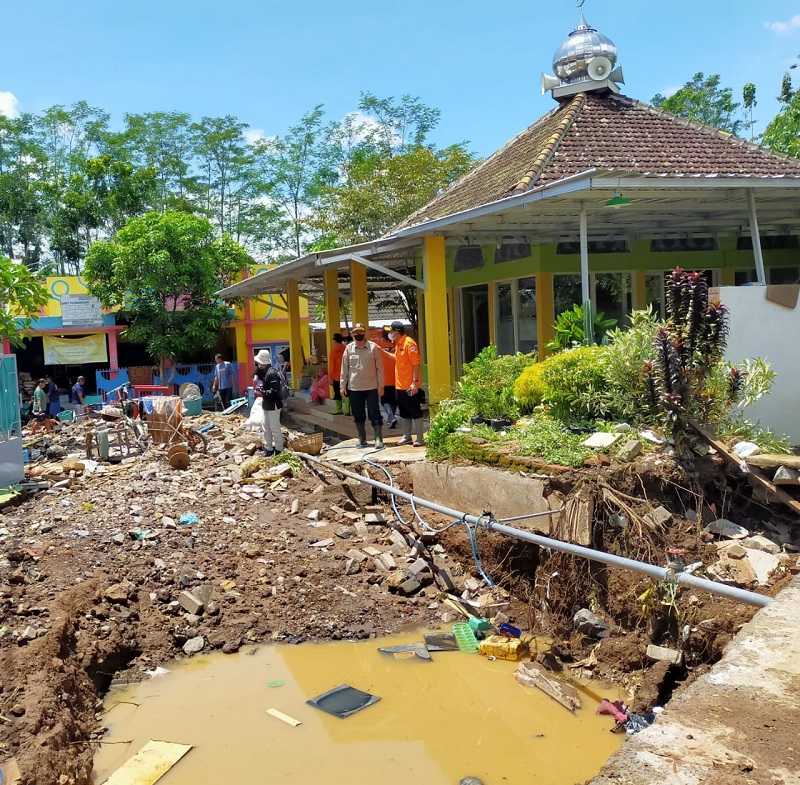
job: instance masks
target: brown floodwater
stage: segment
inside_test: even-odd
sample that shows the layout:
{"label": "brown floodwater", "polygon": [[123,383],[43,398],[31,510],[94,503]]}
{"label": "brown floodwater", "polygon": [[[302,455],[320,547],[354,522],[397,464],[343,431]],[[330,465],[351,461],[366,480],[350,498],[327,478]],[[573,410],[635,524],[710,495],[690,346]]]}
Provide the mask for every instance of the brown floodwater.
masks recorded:
{"label": "brown floodwater", "polygon": [[[572,785],[590,779],[622,742],[611,732],[612,718],[594,714],[599,697],[616,694],[595,683],[583,682],[582,708],[574,715],[537,690],[518,685],[512,674],[517,664],[459,652],[432,653],[433,662],[389,656],[377,652],[378,646],[421,641],[421,635],[410,633],[380,640],[258,647],[233,656],[214,654],[166,665],[170,674],[108,693],[106,700],[107,741],[129,742],[102,746],[95,757],[95,781],[100,784],[150,739],[193,745],[193,749],[160,780],[158,785],[256,785],[291,783],[295,785],[410,785],[456,785],[465,776],[478,777],[487,785]],[[380,696],[381,701],[346,719],[335,718],[305,703],[307,699],[345,683]],[[266,713],[272,707],[303,723],[294,728]]]}

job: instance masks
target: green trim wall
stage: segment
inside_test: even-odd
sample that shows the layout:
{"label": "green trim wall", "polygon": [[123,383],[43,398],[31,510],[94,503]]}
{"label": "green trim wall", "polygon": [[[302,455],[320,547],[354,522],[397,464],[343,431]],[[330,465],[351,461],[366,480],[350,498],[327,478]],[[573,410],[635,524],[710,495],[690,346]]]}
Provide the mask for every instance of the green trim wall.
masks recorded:
{"label": "green trim wall", "polygon": [[[755,265],[752,250],[736,250],[737,238],[733,236],[723,236],[718,238],[719,249],[714,251],[678,252],[651,252],[649,240],[633,241],[628,253],[602,253],[590,254],[589,263],[591,272],[659,271],[672,269],[679,266],[689,269],[714,269],[747,270],[754,269]],[[495,244],[483,245],[484,263],[482,267],[460,272],[454,270],[456,247],[451,245],[447,250],[448,287],[469,286],[522,277],[540,272],[567,273],[578,273],[580,269],[579,255],[557,255],[555,245],[534,246],[530,257],[509,262],[495,262]],[[764,250],[764,259],[766,268],[800,265],[800,250]]]}

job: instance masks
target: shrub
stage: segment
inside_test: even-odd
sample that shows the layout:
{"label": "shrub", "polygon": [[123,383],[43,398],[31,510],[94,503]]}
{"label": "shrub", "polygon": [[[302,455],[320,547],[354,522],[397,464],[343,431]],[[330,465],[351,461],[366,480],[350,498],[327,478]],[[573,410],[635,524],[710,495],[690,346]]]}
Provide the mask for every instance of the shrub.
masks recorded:
{"label": "shrub", "polygon": [[643,370],[645,364],[655,359],[654,344],[655,337],[662,324],[652,309],[634,311],[631,315],[631,323],[628,329],[614,329],[607,334],[607,347],[600,362],[607,385],[603,394],[607,410],[625,419],[634,420],[645,419],[651,408],[652,393]]}
{"label": "shrub", "polygon": [[448,439],[460,426],[467,424],[476,412],[471,404],[463,401],[450,399],[440,402],[435,414],[431,420],[430,427],[426,437],[427,451],[428,457],[434,460],[440,460],[448,456],[447,443]]}
{"label": "shrub", "polygon": [[547,358],[542,364],[542,380],[544,388],[543,401],[554,415],[564,421],[579,419],[593,419],[606,413],[606,406],[602,394],[605,384],[601,362],[606,347],[592,346],[570,349]]}
{"label": "shrub", "polygon": [[524,369],[514,384],[514,396],[522,412],[531,412],[534,408],[542,403],[545,393],[545,388],[543,378],[543,370],[546,366],[546,361],[535,363]]}
{"label": "shrub", "polygon": [[[554,324],[554,339],[547,344],[547,349],[552,352],[558,352],[585,343],[584,311],[582,306],[575,304],[572,309],[559,314]],[[596,342],[602,342],[607,332],[618,325],[616,319],[606,317],[603,312],[595,312],[593,316],[594,336]]]}
{"label": "shrub", "polygon": [[514,397],[514,383],[524,368],[535,362],[535,355],[517,354],[498,357],[495,346],[488,346],[474,360],[464,366],[464,371],[456,392],[456,399],[471,405],[475,414],[488,419],[516,419],[520,412]]}

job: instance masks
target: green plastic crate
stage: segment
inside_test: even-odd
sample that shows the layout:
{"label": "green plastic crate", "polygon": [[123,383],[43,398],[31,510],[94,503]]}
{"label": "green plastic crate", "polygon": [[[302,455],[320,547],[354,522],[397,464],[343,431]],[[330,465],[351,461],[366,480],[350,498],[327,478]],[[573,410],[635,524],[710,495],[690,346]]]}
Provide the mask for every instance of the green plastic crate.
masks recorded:
{"label": "green plastic crate", "polygon": [[479,644],[473,632],[468,623],[457,623],[452,626],[452,632],[461,651],[473,653],[479,651]]}

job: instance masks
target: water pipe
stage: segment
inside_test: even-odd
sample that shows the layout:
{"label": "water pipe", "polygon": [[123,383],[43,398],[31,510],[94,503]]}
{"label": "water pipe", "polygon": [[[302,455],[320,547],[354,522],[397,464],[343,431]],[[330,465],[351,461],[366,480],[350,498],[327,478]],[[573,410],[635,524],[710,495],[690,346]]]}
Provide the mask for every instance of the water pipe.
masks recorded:
{"label": "water pipe", "polygon": [[665,568],[559,540],[511,527],[497,521],[489,514],[477,516],[424,499],[373,479],[330,464],[313,456],[298,452],[301,458],[328,469],[339,475],[371,486],[416,505],[423,507],[475,528],[479,527],[546,548],[647,575],[659,581],[672,580],[679,584],[758,607],[765,607],[773,601],[771,597],[696,576],[689,573],[669,570]]}

